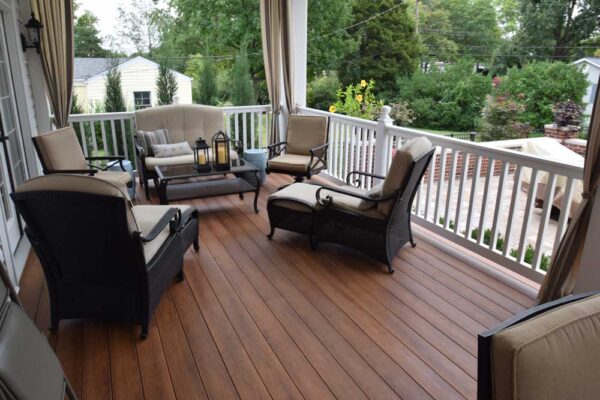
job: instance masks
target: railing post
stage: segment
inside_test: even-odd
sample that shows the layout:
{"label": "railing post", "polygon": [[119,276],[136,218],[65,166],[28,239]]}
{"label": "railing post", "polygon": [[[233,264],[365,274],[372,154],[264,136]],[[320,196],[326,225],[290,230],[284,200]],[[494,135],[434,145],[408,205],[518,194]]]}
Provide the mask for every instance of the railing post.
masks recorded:
{"label": "railing post", "polygon": [[375,147],[375,153],[373,169],[374,174],[379,175],[386,175],[387,171],[386,166],[389,153],[391,150],[390,143],[388,139],[387,128],[393,125],[393,120],[389,115],[391,108],[386,105],[382,107],[381,112],[377,120],[376,140]]}

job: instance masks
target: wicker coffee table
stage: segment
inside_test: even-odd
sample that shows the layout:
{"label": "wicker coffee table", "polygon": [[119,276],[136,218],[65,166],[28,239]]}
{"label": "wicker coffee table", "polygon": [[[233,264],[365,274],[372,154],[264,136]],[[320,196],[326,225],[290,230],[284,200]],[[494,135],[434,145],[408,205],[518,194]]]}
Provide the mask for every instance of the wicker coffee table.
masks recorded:
{"label": "wicker coffee table", "polygon": [[233,194],[238,194],[242,200],[244,193],[255,192],[254,209],[258,214],[257,202],[261,187],[261,181],[259,175],[260,169],[242,159],[232,160],[230,170],[218,170],[213,166],[207,171],[197,171],[192,164],[182,164],[162,166],[156,166],[155,170],[158,176],[158,192],[160,204],[167,204],[171,201],[194,198],[200,198]]}

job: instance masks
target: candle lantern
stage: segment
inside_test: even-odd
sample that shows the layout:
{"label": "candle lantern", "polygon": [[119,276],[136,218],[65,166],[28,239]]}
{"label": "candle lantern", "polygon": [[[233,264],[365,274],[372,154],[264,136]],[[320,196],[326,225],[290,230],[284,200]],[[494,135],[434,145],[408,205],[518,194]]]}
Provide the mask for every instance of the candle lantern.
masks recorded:
{"label": "candle lantern", "polygon": [[210,170],[209,157],[209,147],[205,140],[201,138],[198,138],[195,143],[194,152],[194,159],[195,169],[201,172],[205,172]]}
{"label": "candle lantern", "polygon": [[222,131],[218,131],[212,138],[213,163],[216,170],[230,170],[230,143],[231,139]]}

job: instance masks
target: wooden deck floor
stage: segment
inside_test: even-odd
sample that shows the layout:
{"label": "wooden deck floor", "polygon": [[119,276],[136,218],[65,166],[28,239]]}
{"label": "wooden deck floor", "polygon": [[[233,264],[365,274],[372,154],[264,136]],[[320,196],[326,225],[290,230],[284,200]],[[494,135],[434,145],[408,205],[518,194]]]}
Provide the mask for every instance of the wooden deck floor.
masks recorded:
{"label": "wooden deck floor", "polygon": [[[59,331],[48,336],[81,399],[192,399],[265,398],[348,399],[371,398],[435,399],[476,398],[476,334],[535,303],[532,299],[422,241],[414,248],[404,248],[395,260],[396,272],[389,276],[382,265],[349,249],[322,244],[317,252],[310,251],[306,237],[278,230],[273,241],[267,240],[268,224],[265,208],[268,195],[290,179],[282,176],[270,176],[260,197],[261,214],[252,213],[252,194],[242,201],[236,196],[187,201],[201,211],[201,249],[198,254],[189,249],[185,256],[185,282],[173,284],[163,297],[152,322],[149,339],[138,340],[139,328],[122,324],[91,321],[61,321]],[[42,330],[48,326],[49,316],[47,290],[38,260],[31,255],[21,283],[21,296],[28,312]]]}

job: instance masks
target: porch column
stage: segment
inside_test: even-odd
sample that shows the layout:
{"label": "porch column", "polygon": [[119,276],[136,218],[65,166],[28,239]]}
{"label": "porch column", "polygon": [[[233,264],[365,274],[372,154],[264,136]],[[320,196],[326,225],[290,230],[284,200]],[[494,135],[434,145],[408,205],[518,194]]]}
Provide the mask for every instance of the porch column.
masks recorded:
{"label": "porch column", "polygon": [[296,106],[306,106],[307,69],[307,39],[308,7],[308,0],[291,0],[291,14],[293,22],[293,47],[292,51],[294,67],[294,86],[296,102]]}

